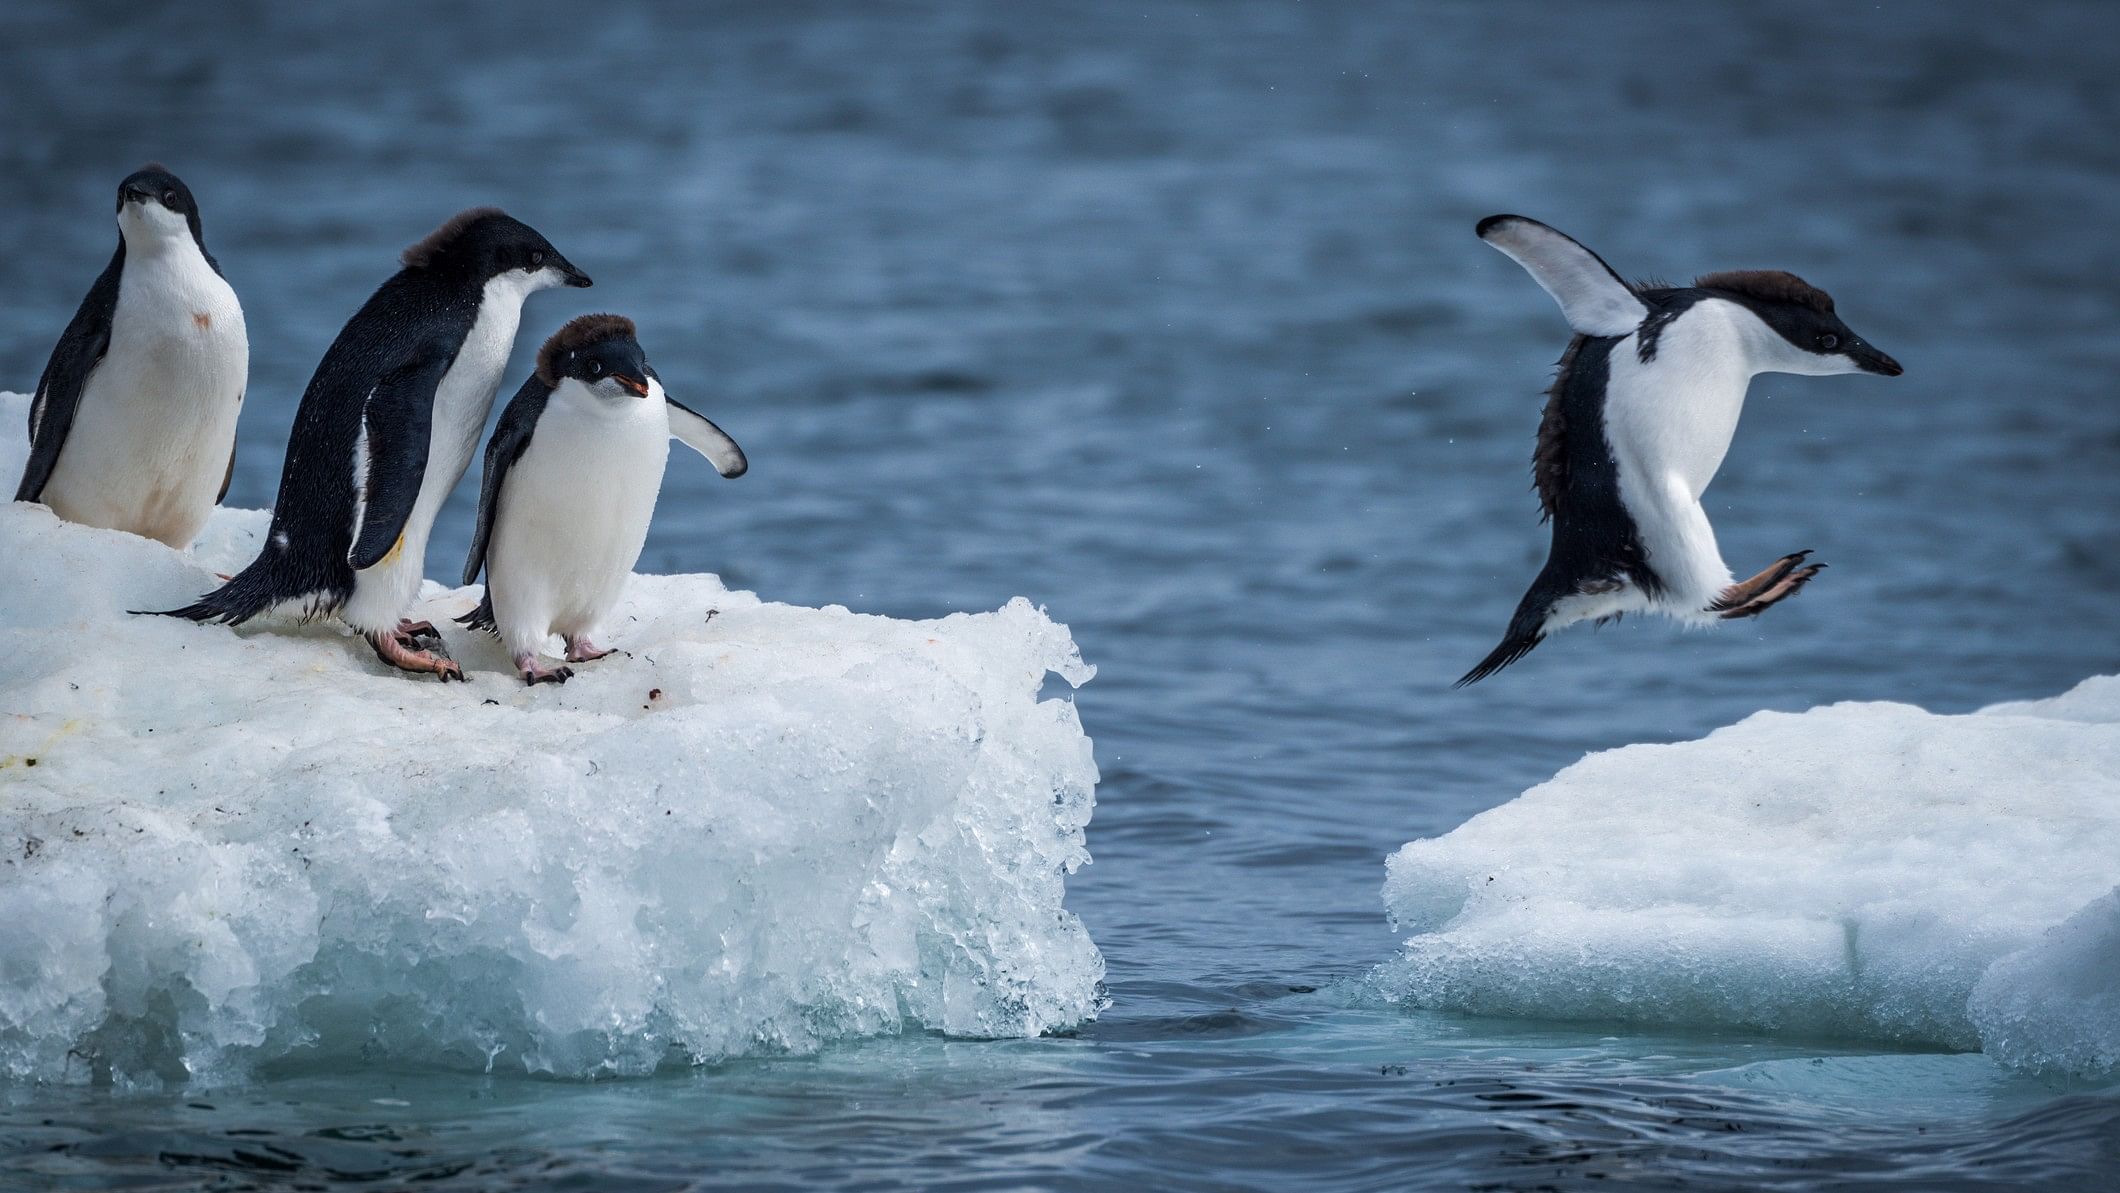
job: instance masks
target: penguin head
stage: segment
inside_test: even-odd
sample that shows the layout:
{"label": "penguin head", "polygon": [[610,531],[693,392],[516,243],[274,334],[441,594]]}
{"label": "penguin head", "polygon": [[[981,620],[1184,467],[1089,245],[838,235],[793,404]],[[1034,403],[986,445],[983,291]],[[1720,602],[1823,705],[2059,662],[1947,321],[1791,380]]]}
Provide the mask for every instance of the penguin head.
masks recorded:
{"label": "penguin head", "polygon": [[483,207],[462,211],[405,251],[401,258],[405,268],[446,273],[480,284],[502,278],[514,278],[527,292],[561,285],[588,287],[592,280],[558,252],[539,232],[497,208]]}
{"label": "penguin head", "polygon": [[159,163],[150,163],[123,180],[118,189],[116,209],[121,228],[129,237],[139,235],[156,238],[177,236],[188,232],[193,240],[202,243],[200,217],[195,199],[187,186]]}
{"label": "penguin head", "polygon": [[538,379],[555,390],[567,380],[577,381],[602,401],[627,404],[651,397],[660,391],[660,382],[637,341],[634,323],[621,315],[597,314],[576,317],[547,340],[538,353]]}
{"label": "penguin head", "polygon": [[1695,280],[1696,287],[1739,304],[1752,313],[1772,334],[1758,338],[1758,370],[1806,375],[1828,375],[1864,372],[1897,377],[1904,371],[1897,361],[1874,347],[1846,325],[1836,313],[1830,295],[1785,271],[1733,271],[1707,275]]}

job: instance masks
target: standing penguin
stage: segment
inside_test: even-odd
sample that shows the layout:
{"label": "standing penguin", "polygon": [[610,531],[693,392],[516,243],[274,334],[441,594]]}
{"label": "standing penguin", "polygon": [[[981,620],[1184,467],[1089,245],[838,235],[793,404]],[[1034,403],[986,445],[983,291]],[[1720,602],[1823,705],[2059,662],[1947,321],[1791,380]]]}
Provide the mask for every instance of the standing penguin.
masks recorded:
{"label": "standing penguin", "polygon": [[364,635],[381,660],[400,669],[462,680],[462,669],[445,655],[432,625],[405,620],[422,580],[425,545],[435,516],[468,465],[493,400],[529,293],[559,285],[587,286],[592,283],[533,229],[493,207],[462,211],[403,254],[402,266],[349,321],[322,359],[297,412],[267,542],[257,559],[221,588],[171,615],[236,624],[275,606],[295,604],[310,618],[333,612]]}
{"label": "standing penguin", "polygon": [[1630,285],[1586,247],[1536,220],[1499,214],[1479,222],[1477,235],[1524,267],[1557,302],[1574,332],[1549,392],[1534,458],[1535,485],[1553,529],[1549,559],[1520,603],[1500,645],[1457,682],[1459,687],[1482,679],[1523,657],[1546,636],[1577,622],[1648,610],[1695,623],[1755,616],[1798,591],[1825,566],[1804,563],[1808,550],[1787,555],[1743,582],[1733,582],[1700,501],[1732,441],[1750,379],[1758,373],[1901,375],[1901,366],[1846,327],[1826,294],[1786,271],[1738,271],[1703,275],[1690,287]]}
{"label": "standing penguin", "polygon": [[38,384],[29,417],[30,456],[14,498],[46,504],[67,521],[143,535],[182,550],[192,543],[232,476],[235,429],[247,382],[247,334],[242,306],[203,243],[198,206],[185,184],[158,164],[150,164],[122,181],[117,197],[118,248],[61,337]]}
{"label": "standing penguin", "polygon": [[586,662],[611,653],[596,646],[591,636],[616,603],[644,544],[673,436],[704,455],[724,478],[742,476],[748,464],[738,445],[711,422],[668,397],[636,340],[633,322],[616,315],[587,315],[572,320],[541,347],[535,372],[508,405],[487,448],[478,524],[463,576],[467,586],[486,570],[487,590],[479,606],[458,621],[497,634],[525,683],[563,682],[573,675],[569,667],[548,668],[539,662],[539,651],[552,633],[564,637],[567,662]]}

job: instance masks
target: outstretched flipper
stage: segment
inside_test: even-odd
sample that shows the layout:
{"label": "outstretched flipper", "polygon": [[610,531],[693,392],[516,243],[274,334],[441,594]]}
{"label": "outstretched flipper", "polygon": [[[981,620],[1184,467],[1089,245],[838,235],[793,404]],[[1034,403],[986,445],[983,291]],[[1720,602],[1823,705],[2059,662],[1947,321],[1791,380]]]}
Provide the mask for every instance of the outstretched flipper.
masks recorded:
{"label": "outstretched flipper", "polygon": [[747,470],[747,458],[735,441],[712,422],[665,395],[672,435],[708,459],[723,477],[732,479],[743,475]]}
{"label": "outstretched flipper", "polygon": [[1641,299],[1600,257],[1574,240],[1543,223],[1522,216],[1505,214],[1487,217],[1476,226],[1479,237],[1521,265],[1558,302],[1569,325],[1580,334],[1599,337],[1623,336],[1635,330],[1651,312]]}

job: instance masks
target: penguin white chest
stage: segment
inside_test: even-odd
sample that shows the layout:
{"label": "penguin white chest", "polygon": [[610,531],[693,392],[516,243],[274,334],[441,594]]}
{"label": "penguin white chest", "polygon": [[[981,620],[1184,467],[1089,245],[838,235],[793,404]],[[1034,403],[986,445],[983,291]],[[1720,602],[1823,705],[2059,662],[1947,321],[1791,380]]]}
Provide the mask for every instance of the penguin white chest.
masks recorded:
{"label": "penguin white chest", "polygon": [[519,325],[523,295],[514,291],[503,278],[488,284],[479,312],[457,355],[437,387],[433,409],[427,465],[407,535],[423,544],[436,515],[467,469],[496,394]]}
{"label": "penguin white chest", "polygon": [[647,399],[626,398],[621,402],[596,397],[578,382],[567,381],[556,391],[540,417],[528,448],[510,470],[498,502],[488,555],[488,582],[499,630],[511,653],[537,650],[550,634],[584,635],[592,632],[616,604],[643,546],[666,466],[670,431],[659,385]]}
{"label": "penguin white chest", "polygon": [[238,415],[247,381],[248,347],[244,315],[234,292],[189,238],[141,251],[127,250],[105,355],[88,378],[42,499],[67,520],[140,534],[182,549],[190,544],[211,511],[229,466]]}
{"label": "penguin white chest", "polygon": [[1714,478],[1734,437],[1752,371],[1729,304],[1716,299],[1695,304],[1663,329],[1651,360],[1641,361],[1634,336],[1616,345],[1611,356],[1605,411],[1607,438],[1623,474],[1634,470],[1642,482],[1677,481],[1696,501]]}
{"label": "penguin white chest", "polygon": [[1708,299],[1698,303],[1663,328],[1651,360],[1642,362],[1635,337],[1624,338],[1612,351],[1604,414],[1606,437],[1615,464],[1622,502],[1638,533],[1650,566],[1665,584],[1659,606],[1676,616],[1697,618],[1730,578],[1699,500],[1722,463],[1733,438],[1753,369],[1729,303]]}

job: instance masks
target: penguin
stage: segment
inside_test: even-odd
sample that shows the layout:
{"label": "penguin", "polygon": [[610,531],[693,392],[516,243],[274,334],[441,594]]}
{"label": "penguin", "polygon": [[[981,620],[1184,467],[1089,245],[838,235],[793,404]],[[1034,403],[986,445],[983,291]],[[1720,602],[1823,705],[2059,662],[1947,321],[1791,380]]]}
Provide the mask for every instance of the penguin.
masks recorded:
{"label": "penguin", "polygon": [[35,390],[29,418],[30,454],[14,499],[45,504],[66,521],[138,534],[183,551],[195,538],[232,477],[236,425],[247,384],[248,350],[244,313],[235,293],[204,244],[199,208],[189,188],[162,165],[151,163],[124,179],[117,192],[118,247],[57,343]]}
{"label": "penguin", "polygon": [[1826,565],[1806,562],[1810,551],[1795,551],[1740,582],[1723,562],[1701,499],[1731,444],[1750,380],[1756,373],[1901,375],[1903,367],[1846,326],[1828,294],[1786,271],[1750,270],[1707,274],[1686,287],[1626,283],[1591,250],[1539,221],[1504,213],[1480,221],[1477,236],[1521,265],[1555,299],[1575,334],[1560,359],[1539,430],[1533,470],[1544,518],[1553,524],[1549,558],[1518,606],[1502,642],[1455,685],[1475,683],[1523,657],[1548,636],[1578,621],[1615,619],[1629,612],[1655,612],[1694,624],[1753,617],[1802,590]]}
{"label": "penguin", "polygon": [[569,666],[548,667],[539,662],[540,649],[554,632],[563,637],[567,663],[592,661],[612,653],[596,645],[592,637],[619,598],[644,544],[673,436],[706,457],[724,478],[739,478],[749,467],[742,449],[715,424],[669,397],[637,341],[634,323],[620,315],[598,314],[574,318],[540,347],[535,371],[507,405],[486,451],[478,520],[462,581],[470,586],[484,569],[488,587],[479,605],[457,621],[500,637],[525,684],[563,683],[574,674]]}
{"label": "penguin", "polygon": [[257,558],[221,588],[169,615],[235,625],[276,606],[297,608],[306,619],[333,613],[362,634],[383,662],[405,671],[463,680],[431,624],[405,619],[422,581],[425,548],[435,515],[468,466],[500,382],[527,296],[558,285],[586,287],[592,282],[535,230],[496,208],[480,207],[459,213],[402,254],[402,266],[351,318],[321,360],[298,408],[267,540]]}

